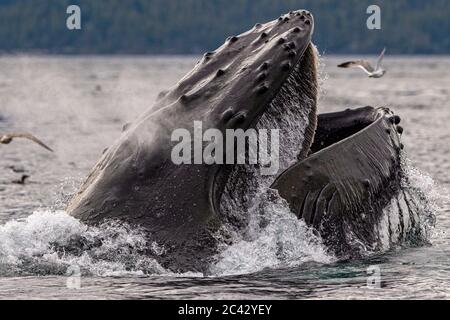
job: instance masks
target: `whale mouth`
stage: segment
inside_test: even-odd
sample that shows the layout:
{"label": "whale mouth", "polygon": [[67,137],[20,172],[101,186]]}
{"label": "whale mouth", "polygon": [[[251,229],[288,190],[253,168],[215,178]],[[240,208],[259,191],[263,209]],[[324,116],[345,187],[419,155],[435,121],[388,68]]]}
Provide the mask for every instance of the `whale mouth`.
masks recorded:
{"label": "whale mouth", "polygon": [[317,73],[318,57],[317,50],[313,44],[309,43],[299,61],[293,68],[288,77],[263,114],[256,124],[256,129],[276,129],[280,130],[280,157],[281,165],[280,170],[289,165],[294,161],[305,158],[308,154],[313,143],[317,122],[318,77]]}
{"label": "whale mouth", "polygon": [[251,127],[257,130],[279,130],[279,146],[278,151],[279,169],[276,175],[264,176],[260,174],[260,165],[234,165],[230,171],[220,199],[220,213],[235,230],[247,226],[248,211],[254,204],[254,200],[261,194],[270,187],[278,175],[300,159],[306,158],[312,146],[317,123],[317,109],[318,87],[317,67],[318,61],[317,50],[311,42],[306,48],[300,60],[292,69],[290,73],[261,116],[252,123]]}

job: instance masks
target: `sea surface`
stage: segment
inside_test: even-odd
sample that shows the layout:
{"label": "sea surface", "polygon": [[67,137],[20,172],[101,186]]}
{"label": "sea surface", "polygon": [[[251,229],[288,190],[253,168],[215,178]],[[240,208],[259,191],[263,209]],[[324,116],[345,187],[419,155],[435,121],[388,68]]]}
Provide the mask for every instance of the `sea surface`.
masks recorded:
{"label": "sea surface", "polygon": [[[333,258],[301,221],[297,221],[288,213],[273,207],[273,219],[266,230],[257,230],[251,238],[236,244],[224,251],[207,276],[200,274],[172,274],[139,252],[148,244],[140,231],[112,223],[96,228],[86,226],[64,213],[65,205],[105,149],[120,136],[123,124],[134,120],[152,105],[159,92],[172,86],[196,63],[198,56],[141,57],[131,56],[99,57],[17,56],[0,56],[0,132],[26,131],[34,133],[55,150],[53,154],[27,141],[16,141],[8,146],[0,145],[0,299],[304,299],[450,299],[450,102],[450,57],[388,57],[386,61],[387,75],[381,79],[369,79],[359,70],[344,70],[336,68],[337,64],[353,57],[337,57],[323,56],[321,60],[321,83],[320,112],[337,111],[369,105],[389,107],[402,117],[405,132],[403,138],[410,177],[429,199],[436,222],[429,235],[429,246],[398,248],[357,261],[340,262]],[[86,246],[87,250],[61,250],[72,238],[82,236],[86,243],[102,243],[94,248]],[[13,183],[25,174],[30,176],[25,185]],[[280,258],[280,248],[273,243],[282,243],[283,251]]]}

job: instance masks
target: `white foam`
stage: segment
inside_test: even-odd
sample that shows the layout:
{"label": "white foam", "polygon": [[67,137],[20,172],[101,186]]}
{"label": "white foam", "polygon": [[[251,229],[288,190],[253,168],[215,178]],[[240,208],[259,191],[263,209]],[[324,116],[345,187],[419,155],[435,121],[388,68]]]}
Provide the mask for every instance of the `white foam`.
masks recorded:
{"label": "white foam", "polygon": [[418,221],[419,219],[421,231],[427,239],[431,239],[436,231],[436,214],[441,211],[446,202],[450,200],[449,191],[436,184],[432,177],[413,166],[410,160],[404,154],[402,157],[402,166],[405,172],[407,179],[404,180],[402,188],[406,189],[414,196],[415,200],[414,202],[417,207]]}
{"label": "white foam", "polygon": [[384,208],[381,221],[375,227],[381,245],[373,244],[377,251],[385,252],[398,246],[409,245],[420,245],[431,241],[436,227],[436,215],[441,209],[442,204],[448,197],[448,192],[439,188],[432,178],[412,165],[410,160],[403,153],[401,159],[403,171],[405,175],[401,182],[402,192],[395,196],[386,208]]}
{"label": "white foam", "polygon": [[77,266],[85,273],[98,276],[161,274],[169,273],[155,261],[142,252],[147,248],[147,243],[144,235],[141,231],[127,227],[126,225],[110,223],[97,227],[89,227],[62,211],[40,211],[32,214],[24,220],[16,220],[10,221],[0,227],[0,273],[4,273],[7,269],[9,273],[54,274],[65,273],[68,267]]}
{"label": "white foam", "polygon": [[[175,274],[165,269],[143,251],[150,249],[157,255],[162,255],[166,249],[155,242],[148,242],[143,231],[122,224],[110,222],[97,227],[88,226],[63,211],[47,210],[34,212],[25,219],[12,220],[0,226],[0,275],[65,275],[69,268],[75,266],[81,269],[82,274],[105,277],[112,276],[149,276],[202,277],[204,274],[194,273]],[[210,276],[253,273],[266,268],[294,267],[306,262],[313,261],[326,263],[332,261],[332,257],[328,256],[320,240],[305,224],[291,213],[286,203],[274,191],[270,191],[261,195],[257,205],[250,210],[250,221],[248,230],[244,236],[235,234],[235,241],[233,245],[224,249],[217,261],[211,268]]]}
{"label": "white foam", "polygon": [[[86,274],[101,276],[134,276],[165,275],[187,277],[198,277],[204,275],[195,273],[181,274],[172,274],[143,252],[150,248],[157,255],[163,254],[165,249],[154,242],[148,243],[143,231],[117,223],[107,223],[97,227],[87,226],[63,211],[37,211],[25,219],[10,221],[0,227],[0,275],[35,274],[65,274],[69,266],[77,266]],[[305,223],[290,212],[288,204],[273,190],[267,190],[256,195],[255,205],[249,209],[249,221],[247,229],[243,233],[234,231],[232,244],[223,248],[210,268],[210,275],[221,276],[253,273],[266,269],[297,267],[307,262],[331,263],[337,260],[328,253],[320,238]],[[416,199],[416,203],[423,207],[420,211],[421,223],[431,230],[433,216],[443,199],[442,193],[431,178],[417,170],[405,160],[404,167],[408,177],[408,184],[403,188],[419,191],[427,201]],[[379,226],[379,232],[386,232],[383,250],[389,250],[389,224],[386,219],[384,226]],[[386,214],[397,213],[398,208]]]}
{"label": "white foam", "polygon": [[218,276],[254,273],[267,268],[278,268],[295,267],[307,262],[330,263],[335,260],[332,256],[328,254],[320,238],[314,234],[312,229],[306,226],[303,220],[299,220],[290,210],[288,204],[277,195],[275,191],[270,190],[262,196],[257,205],[250,210],[250,223],[244,236],[236,234],[234,243],[227,247],[217,256],[217,260],[210,268],[211,273]]}

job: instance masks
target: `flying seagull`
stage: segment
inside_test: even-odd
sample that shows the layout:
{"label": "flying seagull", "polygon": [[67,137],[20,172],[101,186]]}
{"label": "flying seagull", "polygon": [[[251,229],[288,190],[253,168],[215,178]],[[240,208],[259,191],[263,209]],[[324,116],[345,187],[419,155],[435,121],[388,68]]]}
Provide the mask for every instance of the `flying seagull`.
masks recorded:
{"label": "flying seagull", "polygon": [[41,141],[34,136],[28,133],[12,133],[10,134],[0,135],[0,143],[3,144],[7,144],[11,143],[13,139],[18,138],[22,138],[30,140],[38,144],[49,151],[53,152],[53,150]]}
{"label": "flying seagull", "polygon": [[360,68],[366,72],[370,78],[379,78],[383,77],[386,73],[386,70],[382,68],[384,67],[382,65],[384,56],[386,52],[386,48],[385,47],[378,59],[377,62],[375,69],[372,66],[368,61],[364,60],[352,61],[348,62],[338,65],[338,67],[343,68],[359,67]]}

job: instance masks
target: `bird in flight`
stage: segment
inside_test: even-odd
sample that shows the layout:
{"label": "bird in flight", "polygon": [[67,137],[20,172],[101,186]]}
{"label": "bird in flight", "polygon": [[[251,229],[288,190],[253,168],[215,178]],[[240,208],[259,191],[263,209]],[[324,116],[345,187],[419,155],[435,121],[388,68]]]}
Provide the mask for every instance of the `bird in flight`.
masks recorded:
{"label": "bird in flight", "polygon": [[375,68],[368,61],[364,60],[352,61],[343,63],[337,66],[343,68],[359,67],[360,68],[365,71],[366,74],[371,78],[379,78],[383,77],[386,73],[386,70],[382,67],[384,57],[386,52],[386,48],[384,48],[384,49],[379,57]]}
{"label": "bird in flight", "polygon": [[20,138],[27,139],[36,143],[49,151],[53,152],[53,150],[36,137],[28,133],[12,133],[10,134],[0,135],[0,144],[7,144],[11,143],[13,139]]}

